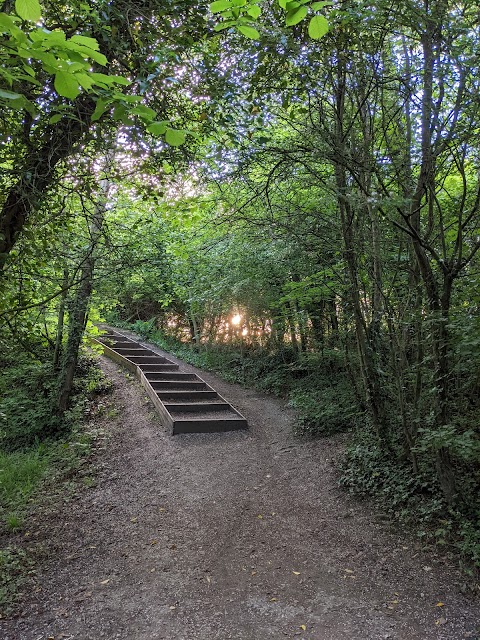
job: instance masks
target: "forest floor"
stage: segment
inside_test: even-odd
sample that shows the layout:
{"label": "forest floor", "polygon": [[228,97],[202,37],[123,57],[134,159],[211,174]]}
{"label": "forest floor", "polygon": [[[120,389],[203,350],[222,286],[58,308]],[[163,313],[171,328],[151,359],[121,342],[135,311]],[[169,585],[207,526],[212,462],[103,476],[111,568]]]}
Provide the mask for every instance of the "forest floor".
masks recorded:
{"label": "forest floor", "polygon": [[116,365],[102,357],[101,366],[115,384],[110,400],[119,411],[103,419],[109,434],[108,448],[100,448],[95,456],[96,480],[93,486],[84,486],[70,501],[52,500],[30,524],[29,543],[43,548],[42,567],[15,617],[0,621],[0,637],[4,640],[228,640],[279,640],[286,638],[305,640],[459,640],[479,638],[479,605],[459,590],[464,578],[437,553],[423,551],[417,541],[367,506],[343,493],[337,486],[335,460],[343,447],[339,438],[305,441],[292,436],[293,413],[279,399],[221,381],[218,377],[183,364],[181,369],[198,373],[249,419],[248,432],[168,436],[139,384]]}

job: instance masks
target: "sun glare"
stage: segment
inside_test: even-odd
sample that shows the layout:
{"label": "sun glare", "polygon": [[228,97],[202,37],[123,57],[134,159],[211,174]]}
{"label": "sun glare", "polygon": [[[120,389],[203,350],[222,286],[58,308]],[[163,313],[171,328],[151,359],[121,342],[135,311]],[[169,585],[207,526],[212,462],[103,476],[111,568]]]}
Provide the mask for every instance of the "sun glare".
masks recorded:
{"label": "sun glare", "polygon": [[233,316],[231,320],[232,325],[239,325],[241,321],[241,315],[239,314],[237,314]]}

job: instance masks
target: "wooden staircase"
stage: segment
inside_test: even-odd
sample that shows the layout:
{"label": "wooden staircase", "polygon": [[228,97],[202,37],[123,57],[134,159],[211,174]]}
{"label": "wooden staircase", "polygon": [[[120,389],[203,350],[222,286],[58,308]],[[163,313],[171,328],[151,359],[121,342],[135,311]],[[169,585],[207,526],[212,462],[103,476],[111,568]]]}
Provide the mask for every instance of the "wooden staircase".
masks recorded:
{"label": "wooden staircase", "polygon": [[215,432],[244,429],[248,426],[246,419],[209,385],[196,374],[180,372],[178,365],[117,331],[110,330],[93,341],[102,346],[104,355],[121,364],[137,376],[171,434],[211,432]]}

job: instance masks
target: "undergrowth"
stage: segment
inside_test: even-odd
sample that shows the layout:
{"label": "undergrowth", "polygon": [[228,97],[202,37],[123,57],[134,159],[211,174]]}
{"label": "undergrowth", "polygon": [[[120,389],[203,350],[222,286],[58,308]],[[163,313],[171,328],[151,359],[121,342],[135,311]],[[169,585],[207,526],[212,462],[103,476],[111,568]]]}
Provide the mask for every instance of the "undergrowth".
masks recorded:
{"label": "undergrowth", "polygon": [[0,550],[0,614],[7,615],[13,611],[22,585],[33,571],[34,557],[12,535],[24,528],[24,522],[36,507],[42,487],[48,486],[48,495],[52,496],[59,491],[68,494],[66,479],[74,477],[90,454],[92,445],[98,434],[88,419],[96,396],[109,390],[110,384],[91,357],[83,354],[79,361],[75,383],[75,390],[73,402],[61,425],[52,409],[52,394],[54,390],[54,373],[49,366],[37,359],[20,358],[15,361],[4,361],[4,369],[0,384],[1,431],[0,438],[0,535],[3,541]]}
{"label": "undergrowth", "polygon": [[456,470],[460,490],[458,498],[454,506],[447,504],[436,482],[435,471],[424,459],[416,475],[412,473],[411,463],[400,455],[388,454],[380,450],[374,433],[368,429],[356,430],[347,447],[340,469],[340,485],[356,496],[373,498],[379,507],[390,515],[392,520],[412,529],[424,545],[438,545],[448,554],[461,552],[463,570],[478,581],[480,574],[480,497],[476,489],[480,484],[480,472],[475,478],[470,474],[462,476],[461,469]]}

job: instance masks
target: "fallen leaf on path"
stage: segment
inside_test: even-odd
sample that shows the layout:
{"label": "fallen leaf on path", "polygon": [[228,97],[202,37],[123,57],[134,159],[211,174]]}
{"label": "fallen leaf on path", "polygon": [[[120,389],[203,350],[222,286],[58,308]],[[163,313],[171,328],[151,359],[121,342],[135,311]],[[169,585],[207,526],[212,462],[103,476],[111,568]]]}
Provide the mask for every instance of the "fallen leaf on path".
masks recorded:
{"label": "fallen leaf on path", "polygon": [[270,602],[276,602],[279,600],[276,598],[272,598],[271,597]]}
{"label": "fallen leaf on path", "polygon": [[305,631],[306,631],[306,626],[307,625],[303,624],[299,626],[301,627],[300,628]]}
{"label": "fallen leaf on path", "polygon": [[258,515],[257,518],[262,519],[263,519],[263,515]]}
{"label": "fallen leaf on path", "polygon": [[291,572],[295,575],[300,575],[301,573],[302,572],[293,571]]}
{"label": "fallen leaf on path", "polygon": [[442,602],[438,602],[436,605],[436,607],[442,607],[446,605]]}
{"label": "fallen leaf on path", "polygon": [[423,569],[424,571],[428,572],[432,570],[432,567],[428,566],[424,566]]}
{"label": "fallen leaf on path", "polygon": [[344,569],[345,573],[349,574],[353,574],[355,572],[352,570],[348,569]]}
{"label": "fallen leaf on path", "polygon": [[102,581],[101,580],[100,584],[104,585],[108,583],[109,583],[110,579],[106,579]]}
{"label": "fallen leaf on path", "polygon": [[436,625],[445,625],[447,622],[446,618],[442,617],[438,619],[435,622]]}
{"label": "fallen leaf on path", "polygon": [[137,521],[137,517],[133,517],[131,519],[130,517],[130,521],[133,523],[136,523]]}
{"label": "fallen leaf on path", "polygon": [[209,583],[211,582],[211,578],[208,574],[206,577],[208,583]]}

